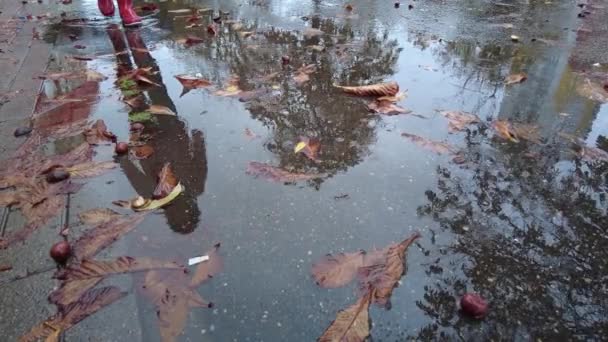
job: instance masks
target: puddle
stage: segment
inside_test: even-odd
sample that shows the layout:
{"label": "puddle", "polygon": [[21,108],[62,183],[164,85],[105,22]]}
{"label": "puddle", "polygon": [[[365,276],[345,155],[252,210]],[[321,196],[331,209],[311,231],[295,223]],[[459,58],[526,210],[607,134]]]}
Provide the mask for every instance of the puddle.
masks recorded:
{"label": "puddle", "polygon": [[[321,335],[339,311],[356,301],[356,287],[329,290],[318,287],[310,275],[311,264],[326,254],[378,248],[420,232],[422,236],[407,253],[408,272],[392,295],[392,310],[371,308],[373,340],[512,340],[597,340],[606,334],[605,228],[606,224],[605,164],[586,161],[559,132],[584,140],[589,147],[606,148],[605,105],[580,95],[576,89],[583,76],[570,62],[577,50],[575,9],[569,4],[414,3],[411,11],[406,4],[353,2],[354,12],[348,13],[340,2],[265,1],[247,2],[167,2],[139,29],[123,29],[107,20],[50,27],[56,46],[51,71],[94,69],[108,78],[87,89],[85,101],[71,104],[48,124],[102,119],[120,141],[133,141],[130,123],[141,122],[154,155],[144,160],[114,155],[113,146],[98,146],[94,161],[116,160],[118,168],[90,181],[71,199],[70,222],[78,222],[77,214],[89,208],[112,207],[111,201],[152,195],[161,166],[169,162],[186,190],[170,206],[148,215],[143,224],[108,249],[103,256],[148,256],[185,262],[221,242],[224,270],[198,290],[215,307],[191,309],[181,340],[305,341]],[[159,340],[155,308],[137,292],[143,278],[141,273],[126,281],[130,299],[108,308],[128,329],[102,326],[108,340]],[[392,116],[369,113],[369,99],[346,95],[334,85],[365,85],[395,80],[406,97],[396,103],[413,113]],[[457,299],[466,292],[478,292],[490,301],[490,315],[479,323],[458,313]],[[493,119],[526,124],[538,130],[539,144],[517,136],[506,140],[491,128]],[[308,181],[270,180],[247,173],[255,161],[295,174],[318,174]],[[480,121],[459,132],[449,132],[447,120],[438,110],[475,113]],[[46,80],[44,90],[49,99],[68,93],[82,83]],[[92,317],[68,332],[75,339],[94,337],[102,325]],[[139,68],[150,68],[149,86],[134,86],[120,78]],[[438,154],[401,135],[412,134],[447,145],[450,153]],[[321,146],[316,159],[293,151],[303,137],[317,140]],[[213,86],[185,91],[175,75],[190,75],[208,80]],[[520,72],[528,74],[524,83],[505,86],[504,77]],[[163,106],[178,115],[147,115],[146,106]],[[73,138],[55,142],[55,152],[75,144]],[[194,15],[168,12],[189,7],[205,9]],[[142,108],[134,109],[121,101],[139,96]],[[86,2],[77,13],[94,13],[94,4]],[[90,62],[65,58],[73,55],[92,56]],[[221,23],[213,23],[214,10],[222,10]],[[315,65],[302,82],[302,66]],[[25,333],[4,326],[10,337]],[[202,38],[197,44],[183,44],[188,37]],[[214,36],[207,31],[211,23],[218,29]],[[518,43],[508,38],[514,33],[522,38]]]}

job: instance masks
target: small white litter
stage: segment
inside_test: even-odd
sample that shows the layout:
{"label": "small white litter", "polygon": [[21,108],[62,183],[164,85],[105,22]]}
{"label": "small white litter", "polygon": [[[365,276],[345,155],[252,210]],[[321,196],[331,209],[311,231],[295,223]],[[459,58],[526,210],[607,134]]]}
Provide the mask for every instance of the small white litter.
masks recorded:
{"label": "small white litter", "polygon": [[208,255],[203,255],[205,256],[201,256],[190,258],[188,261],[188,265],[190,266],[195,265],[199,263],[207,261],[210,259]]}

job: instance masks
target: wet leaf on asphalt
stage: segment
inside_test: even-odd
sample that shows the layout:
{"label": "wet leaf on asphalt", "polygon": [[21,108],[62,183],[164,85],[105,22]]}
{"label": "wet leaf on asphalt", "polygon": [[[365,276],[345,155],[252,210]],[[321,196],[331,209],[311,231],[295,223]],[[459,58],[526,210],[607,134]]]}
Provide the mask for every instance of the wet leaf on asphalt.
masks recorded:
{"label": "wet leaf on asphalt", "polygon": [[479,123],[481,121],[477,115],[465,112],[459,111],[439,111],[439,113],[445,117],[449,121],[448,128],[448,132],[452,133],[464,130],[468,125],[475,123]]}
{"label": "wet leaf on asphalt", "polygon": [[211,86],[212,84],[211,82],[205,79],[199,77],[188,75],[176,75],[175,78],[181,83],[184,88],[190,89],[205,88]]}
{"label": "wet leaf on asphalt", "polygon": [[147,145],[144,145],[140,146],[134,147],[130,149],[130,152],[133,157],[137,159],[144,159],[148,158],[152,155],[154,154],[154,150],[151,146]]}
{"label": "wet leaf on asphalt", "polygon": [[134,258],[122,256],[112,261],[107,261],[83,260],[80,264],[72,265],[57,274],[57,279],[62,281],[60,287],[49,295],[49,300],[53,303],[62,306],[66,306],[76,300],[86,291],[108,276],[125,273],[129,273],[145,271],[155,269],[183,269],[183,267],[173,262],[161,261],[145,258]]}
{"label": "wet leaf on asphalt", "polygon": [[205,254],[210,258],[206,261],[202,262],[198,264],[195,271],[190,283],[190,287],[197,287],[209,279],[213,278],[213,276],[221,271],[223,267],[223,261],[219,253],[220,244],[218,243],[210,250]]}
{"label": "wet leaf on asphalt", "polygon": [[142,95],[138,95],[122,101],[124,102],[128,105],[134,110],[142,109],[145,105],[145,99]]}
{"label": "wet leaf on asphalt", "polygon": [[358,299],[356,303],[345,309],[338,312],[336,318],[318,339],[317,342],[364,342],[370,336],[370,328],[369,307],[371,300],[371,294],[368,293]]}
{"label": "wet leaf on asphalt", "polygon": [[510,85],[524,82],[527,78],[527,74],[522,72],[523,73],[518,73],[510,75],[505,78],[505,83],[506,85]]}
{"label": "wet leaf on asphalt", "polygon": [[191,35],[187,35],[186,38],[179,39],[176,41],[177,43],[185,45],[187,47],[189,47],[204,42],[204,38],[199,37]]}
{"label": "wet leaf on asphalt", "polygon": [[499,137],[514,142],[518,142],[521,140],[526,140],[537,144],[541,143],[541,139],[538,131],[538,127],[534,125],[525,124],[521,123],[515,123],[503,120],[495,120],[492,122],[492,126]]}
{"label": "wet leaf on asphalt", "polygon": [[374,113],[389,115],[408,114],[412,112],[411,110],[403,108],[397,105],[391,101],[385,100],[380,100],[376,99],[371,101],[367,106],[370,111]]}
{"label": "wet leaf on asphalt", "polygon": [[452,146],[446,143],[430,140],[416,135],[403,132],[401,136],[406,138],[410,140],[420,146],[427,149],[432,151],[438,154],[447,154],[454,153],[454,150]]}
{"label": "wet leaf on asphalt", "polygon": [[151,105],[147,110],[149,113],[159,115],[167,115],[176,116],[177,114],[169,108],[165,106],[159,105]]}
{"label": "wet leaf on asphalt", "polygon": [[309,75],[315,72],[316,72],[316,68],[315,64],[308,64],[310,65],[305,65],[301,67],[298,69],[293,77],[294,81],[299,85],[300,85],[310,80],[310,76]]}
{"label": "wet leaf on asphalt", "polygon": [[153,199],[161,199],[168,196],[172,191],[178,184],[178,180],[172,170],[170,163],[165,163],[163,167],[159,173],[157,179],[157,185],[153,193]]}
{"label": "wet leaf on asphalt", "polygon": [[279,182],[287,182],[289,183],[314,179],[323,177],[325,175],[316,173],[310,174],[290,172],[275,166],[270,165],[270,164],[252,161],[251,163],[250,161],[246,171],[247,174],[257,177],[260,177],[270,181]]}
{"label": "wet leaf on asphalt", "polygon": [[116,137],[114,134],[107,130],[107,126],[105,125],[104,121],[100,119],[95,122],[90,128],[85,130],[83,133],[85,137],[87,142],[92,145],[97,145],[105,142],[105,143],[113,141]]}
{"label": "wet leaf on asphalt", "polygon": [[369,265],[377,263],[378,258],[383,258],[385,251],[381,250],[375,250],[369,253],[362,250],[357,252],[347,253],[340,253],[335,255],[329,254],[325,256],[313,264],[311,272],[318,286],[326,288],[337,288],[345,286],[353,280],[358,273],[360,268]]}
{"label": "wet leaf on asphalt", "polygon": [[389,101],[395,103],[404,99],[407,97],[407,90],[405,91],[399,91],[396,95],[392,96],[382,96],[375,99],[378,101]]}
{"label": "wet leaf on asphalt", "polygon": [[142,222],[145,216],[144,214],[133,214],[131,215],[123,215],[115,216],[108,220],[97,225],[89,230],[75,242],[73,244],[74,255],[80,260],[89,259],[93,257],[99,252],[113,243],[124,235],[132,230]]}
{"label": "wet leaf on asphalt", "polygon": [[79,213],[78,216],[81,222],[86,225],[97,225],[106,223],[114,219],[121,217],[122,215],[118,213],[113,210],[106,208],[95,208]]}
{"label": "wet leaf on asphalt", "polygon": [[300,137],[300,142],[295,146],[294,151],[296,153],[303,153],[307,157],[313,161],[318,162],[318,154],[321,147],[320,140],[317,138]]}
{"label": "wet leaf on asphalt", "polygon": [[70,178],[86,178],[95,177],[100,175],[104,173],[117,167],[118,165],[117,163],[110,161],[104,162],[88,162],[74,165],[65,169],[70,173]]}
{"label": "wet leaf on asphalt", "polygon": [[126,296],[127,292],[121,292],[119,288],[112,286],[89,290],[86,292],[75,302],[60,309],[58,313],[37,325],[32,328],[29,332],[19,338],[19,342],[35,342],[53,335],[57,336],[62,332],[67,330],[84,319],[92,315],[101,309]]}
{"label": "wet leaf on asphalt", "polygon": [[160,87],[161,85],[148,78],[158,73],[154,71],[152,67],[146,67],[144,68],[139,68],[132,70],[130,70],[124,75],[118,79],[118,83],[123,83],[127,80],[135,81],[141,83]]}
{"label": "wet leaf on asphalt", "polygon": [[212,307],[212,304],[205,301],[198,293],[195,287],[191,286],[192,282],[188,275],[182,271],[168,270],[154,270],[146,273],[143,286],[141,288],[143,293],[150,301],[156,305],[158,321],[162,342],[173,342],[182,332],[186,325],[188,316],[189,309],[196,307]]}
{"label": "wet leaf on asphalt", "polygon": [[411,244],[420,237],[420,233],[414,233],[412,236],[399,243],[389,246],[386,251],[385,258],[378,258],[375,263],[359,269],[359,287],[363,292],[372,291],[372,302],[376,303],[390,310],[390,298],[394,289],[398,286],[400,280],[406,271],[406,258],[405,253]]}
{"label": "wet leaf on asphalt", "polygon": [[394,82],[383,83],[371,85],[363,86],[340,86],[336,85],[335,87],[343,91],[348,94],[359,96],[371,97],[394,96],[399,92],[399,85],[393,81]]}

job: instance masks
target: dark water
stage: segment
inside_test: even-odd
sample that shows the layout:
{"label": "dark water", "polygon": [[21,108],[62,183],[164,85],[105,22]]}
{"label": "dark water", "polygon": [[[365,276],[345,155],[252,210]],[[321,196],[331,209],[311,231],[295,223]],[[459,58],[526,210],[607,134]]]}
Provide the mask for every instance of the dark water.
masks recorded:
{"label": "dark water", "polygon": [[[602,340],[608,336],[606,163],[584,161],[558,132],[582,138],[588,146],[606,148],[608,108],[575,92],[580,70],[572,61],[577,59],[577,8],[572,2],[414,2],[412,11],[403,2],[398,10],[391,1],[353,1],[354,11],[349,15],[340,1],[248,1],[160,2],[160,14],[146,18],[143,28],[123,30],[106,20],[51,27],[47,37],[57,45],[52,70],[87,67],[110,77],[97,90],[100,97],[89,118],[102,118],[121,141],[129,139],[129,108],[119,100],[126,94],[115,83],[122,71],[148,66],[159,72],[152,80],[162,85],[143,91],[148,104],[168,106],[178,117],[160,116],[147,127],[155,155],[144,161],[119,159],[120,169],[90,182],[72,201],[74,215],[87,208],[110,207],[113,200],[151,194],[161,165],[169,161],[187,190],[175,203],[153,216],[109,251],[107,255],[153,256],[185,261],[220,241],[225,262],[224,271],[199,289],[202,296],[216,304],[214,309],[192,309],[181,341],[307,341],[316,339],[340,310],[355,301],[355,288],[327,290],[317,287],[310,276],[311,263],[327,253],[381,247],[419,231],[423,237],[408,251],[408,272],[392,296],[392,310],[371,309],[373,341],[436,340],[486,341],[491,340],[537,341]],[[111,325],[94,316],[74,329],[74,339],[131,340],[158,341],[155,309],[137,294],[138,278],[133,279],[131,307],[119,302],[109,309],[115,320]],[[395,80],[408,95],[399,104],[417,115],[383,116],[367,112],[365,99],[345,96],[333,84],[359,85]],[[258,91],[247,101],[214,95],[212,90],[193,90],[181,97],[182,87],[173,75],[199,73],[221,89],[236,75],[240,89]],[[266,162],[295,172],[320,173],[322,178],[295,183],[271,182],[245,174],[249,161]],[[510,142],[497,136],[487,123],[494,118],[538,126],[541,143]],[[490,301],[490,314],[482,321],[473,321],[458,314],[457,299],[466,292],[478,292]],[[401,137],[402,131],[449,143],[460,152],[461,163],[424,149]],[[438,109],[477,113],[483,122],[452,135]],[[318,163],[292,152],[300,136],[317,137],[323,145]],[[190,7],[212,9],[202,14],[201,27],[187,30],[184,15],[166,11]],[[291,78],[301,64],[315,64],[318,70],[301,86]],[[218,9],[227,13],[216,37],[207,36],[206,27]],[[523,84],[504,86],[504,76],[525,71],[529,77]],[[95,3],[86,2],[67,14],[76,18],[95,12]],[[205,38],[202,43],[188,47],[176,41],[189,34]],[[67,61],[64,56],[78,54],[102,56],[88,62]],[[88,48],[76,52],[68,35],[75,33]],[[51,93],[76,85],[47,83],[46,90]],[[112,158],[111,147],[100,147],[96,159]],[[310,26],[324,33],[310,37],[303,33]],[[281,66],[282,55],[290,55],[291,65]],[[226,20],[234,20],[243,26],[236,31]],[[510,40],[512,33],[520,36],[519,44]],[[24,332],[6,328],[13,337]],[[256,135],[255,139],[245,134],[246,128]]]}

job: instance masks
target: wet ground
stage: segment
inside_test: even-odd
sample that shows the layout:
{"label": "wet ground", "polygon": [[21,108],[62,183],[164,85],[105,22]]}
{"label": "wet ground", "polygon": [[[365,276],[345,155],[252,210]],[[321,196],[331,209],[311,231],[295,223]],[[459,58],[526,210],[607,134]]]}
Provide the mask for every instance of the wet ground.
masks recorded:
{"label": "wet ground", "polygon": [[[152,80],[161,85],[143,90],[147,104],[170,107],[178,116],[157,116],[145,125],[156,154],[145,160],[113,156],[112,146],[98,146],[95,160],[116,159],[120,168],[90,181],[71,198],[67,224],[74,223],[71,234],[79,234],[77,214],[89,208],[112,207],[111,201],[152,194],[158,170],[168,161],[187,190],[171,205],[147,216],[143,224],[110,247],[102,256],[151,256],[183,262],[220,242],[225,268],[198,292],[216,305],[211,309],[191,309],[181,341],[310,341],[321,335],[339,310],[355,302],[355,287],[328,290],[317,286],[309,273],[313,262],[326,254],[381,247],[420,231],[422,237],[407,252],[408,271],[392,296],[392,309],[371,308],[372,340],[529,341],[604,340],[608,334],[606,161],[580,152],[589,147],[608,149],[606,93],[591,98],[579,87],[590,73],[605,75],[608,55],[580,49],[591,37],[581,37],[581,8],[569,1],[538,2],[430,1],[403,3],[397,9],[391,1],[353,1],[351,13],[338,1],[259,1],[161,1],[159,13],[146,17],[143,27],[125,30],[98,15],[93,1],[66,6],[67,19],[96,17],[100,20],[52,22],[42,38],[55,45],[49,71],[94,69],[109,78],[86,91],[100,98],[94,104],[69,111],[61,120],[102,119],[121,141],[128,140],[133,111],[120,100],[129,95],[116,79],[127,70],[150,67],[159,72]],[[138,294],[139,275],[126,275],[116,281],[130,295],[67,331],[65,340],[116,341],[159,341],[155,307]],[[45,300],[54,285],[51,271],[4,285],[0,327],[5,340],[14,340],[55,310]],[[362,85],[395,80],[408,96],[398,103],[413,113],[391,116],[369,113],[366,99],[345,95],[333,85]],[[2,260],[13,265],[13,274],[53,266],[46,253],[57,229],[36,232],[26,243],[2,251]],[[274,182],[246,173],[251,161],[267,163],[294,172],[320,175],[308,181]],[[457,299],[466,292],[478,292],[490,302],[489,316],[479,322],[458,313]],[[493,119],[535,126],[539,139],[504,139],[491,128]],[[436,110],[466,111],[478,115],[482,121],[459,132],[449,132],[447,119]],[[405,132],[449,144],[456,154],[437,154],[400,135]],[[195,89],[185,94],[175,75],[199,74],[213,83],[214,89]],[[319,139],[321,148],[317,162],[293,151],[301,136]],[[43,91],[50,98],[82,85],[76,81],[46,81]],[[48,145],[49,152],[66,151],[83,141],[78,138],[60,139]],[[309,81],[299,84],[292,77],[303,63],[317,66]],[[169,12],[192,7],[201,9],[200,27],[187,28],[189,14]],[[215,37],[205,29],[219,10],[224,14]],[[525,72],[528,80],[520,84],[504,85],[506,75]],[[239,96],[220,96],[214,91],[235,86],[249,92]],[[180,40],[190,35],[204,38],[201,43],[187,46]],[[18,222],[17,213],[6,213],[7,231]],[[96,56],[89,61],[65,59],[73,55]],[[290,65],[280,63],[283,55],[291,56]]]}

